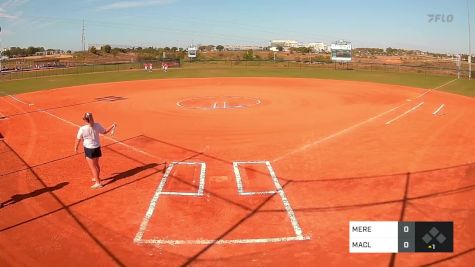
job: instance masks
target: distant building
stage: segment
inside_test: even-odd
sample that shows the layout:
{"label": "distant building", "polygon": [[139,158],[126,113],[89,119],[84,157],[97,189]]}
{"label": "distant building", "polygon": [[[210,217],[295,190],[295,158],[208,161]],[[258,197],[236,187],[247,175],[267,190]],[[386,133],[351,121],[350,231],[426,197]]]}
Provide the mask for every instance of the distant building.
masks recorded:
{"label": "distant building", "polygon": [[311,48],[315,51],[313,52],[328,52],[330,51],[330,47],[322,42],[311,42],[306,45],[306,47]]}
{"label": "distant building", "polygon": [[285,48],[299,47],[299,43],[297,41],[293,40],[271,40],[270,43],[270,47],[280,47],[278,46]]}
{"label": "distant building", "polygon": [[260,46],[244,45],[223,45],[224,49],[230,51],[237,51],[254,50],[264,50],[264,47]]}
{"label": "distant building", "polygon": [[35,54],[33,55],[38,56],[55,55],[65,54],[64,53],[64,51],[59,49],[48,49],[48,50],[40,52],[35,52]]}
{"label": "distant building", "polygon": [[110,45],[112,49],[116,48],[121,49],[132,49],[135,47],[127,45],[109,44],[89,44],[88,46],[88,50],[89,49],[93,47],[97,50],[101,50],[102,47],[106,45]]}
{"label": "distant building", "polygon": [[292,48],[305,47],[310,48],[315,52],[328,52],[330,51],[329,46],[322,42],[311,42],[306,44],[293,40],[272,40],[271,42],[270,40],[270,45],[269,50],[272,51],[278,51],[278,47],[282,47],[284,52],[285,51],[289,51],[291,47]]}

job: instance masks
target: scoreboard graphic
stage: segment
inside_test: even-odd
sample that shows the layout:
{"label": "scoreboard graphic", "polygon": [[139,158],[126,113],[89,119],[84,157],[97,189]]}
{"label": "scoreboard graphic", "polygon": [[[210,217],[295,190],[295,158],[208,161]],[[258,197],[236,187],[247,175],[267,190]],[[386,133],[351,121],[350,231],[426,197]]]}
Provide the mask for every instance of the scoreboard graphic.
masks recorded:
{"label": "scoreboard graphic", "polygon": [[388,253],[411,252],[453,252],[453,222],[409,222],[387,221],[351,221],[349,224],[349,249],[350,253]]}

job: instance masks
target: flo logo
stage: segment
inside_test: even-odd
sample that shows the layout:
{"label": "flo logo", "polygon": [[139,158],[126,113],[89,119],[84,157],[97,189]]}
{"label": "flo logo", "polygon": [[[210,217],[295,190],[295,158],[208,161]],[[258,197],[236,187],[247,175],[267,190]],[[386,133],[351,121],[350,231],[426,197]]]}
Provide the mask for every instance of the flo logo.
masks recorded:
{"label": "flo logo", "polygon": [[451,14],[445,15],[447,14],[428,14],[428,23],[450,23],[454,20],[454,16]]}

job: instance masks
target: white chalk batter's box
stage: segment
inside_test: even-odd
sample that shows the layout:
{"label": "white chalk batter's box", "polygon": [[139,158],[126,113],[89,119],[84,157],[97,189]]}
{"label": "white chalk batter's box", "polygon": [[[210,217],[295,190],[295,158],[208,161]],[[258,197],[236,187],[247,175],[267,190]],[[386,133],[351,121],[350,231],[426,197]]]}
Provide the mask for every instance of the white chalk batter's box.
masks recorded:
{"label": "white chalk batter's box", "polygon": [[[172,162],[167,168],[154,194],[134,240],[138,244],[169,244],[174,245],[197,244],[238,244],[283,242],[307,240],[310,238],[304,235],[295,214],[270,162],[266,161],[234,161],[231,168],[234,176],[233,195],[225,195],[216,190],[205,191],[207,164],[203,162],[190,162]],[[249,179],[249,169],[256,169],[254,179]],[[247,191],[246,188],[263,188],[263,183],[267,187],[262,190],[256,191]],[[253,186],[251,181],[257,181],[259,177],[267,180]],[[273,208],[270,210],[261,209],[265,206]],[[231,188],[226,188],[229,193]]]}

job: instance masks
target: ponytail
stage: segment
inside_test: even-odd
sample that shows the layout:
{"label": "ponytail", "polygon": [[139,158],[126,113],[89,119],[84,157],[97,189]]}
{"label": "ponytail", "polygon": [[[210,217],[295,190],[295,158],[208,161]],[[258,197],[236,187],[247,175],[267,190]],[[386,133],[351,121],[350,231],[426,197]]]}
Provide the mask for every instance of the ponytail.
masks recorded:
{"label": "ponytail", "polygon": [[88,112],[84,114],[83,120],[86,121],[92,128],[94,124],[94,119],[92,113]]}

